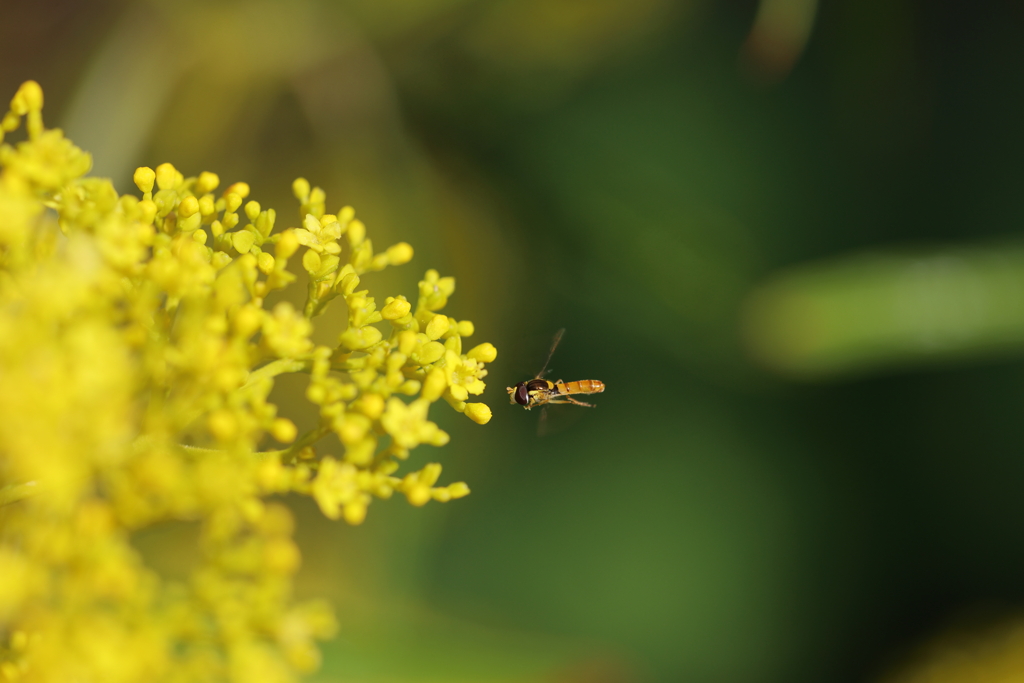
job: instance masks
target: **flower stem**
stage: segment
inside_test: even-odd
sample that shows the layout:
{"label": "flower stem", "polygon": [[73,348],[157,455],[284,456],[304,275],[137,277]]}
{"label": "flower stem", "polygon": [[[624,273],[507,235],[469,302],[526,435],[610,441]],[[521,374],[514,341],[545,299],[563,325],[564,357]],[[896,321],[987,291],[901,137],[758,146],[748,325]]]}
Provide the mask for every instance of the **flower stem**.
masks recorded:
{"label": "flower stem", "polygon": [[0,488],[0,508],[17,502],[37,493],[40,489],[37,481],[31,481],[18,484],[11,484]]}

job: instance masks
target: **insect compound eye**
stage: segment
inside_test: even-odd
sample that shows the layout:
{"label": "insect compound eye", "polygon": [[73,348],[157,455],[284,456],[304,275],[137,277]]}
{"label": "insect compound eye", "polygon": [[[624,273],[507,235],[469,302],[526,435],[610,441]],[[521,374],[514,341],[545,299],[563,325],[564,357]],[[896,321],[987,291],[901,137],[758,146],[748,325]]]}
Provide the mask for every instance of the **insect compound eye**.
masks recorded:
{"label": "insect compound eye", "polygon": [[529,402],[529,395],[527,386],[525,382],[521,382],[516,385],[515,400],[518,404],[526,406]]}

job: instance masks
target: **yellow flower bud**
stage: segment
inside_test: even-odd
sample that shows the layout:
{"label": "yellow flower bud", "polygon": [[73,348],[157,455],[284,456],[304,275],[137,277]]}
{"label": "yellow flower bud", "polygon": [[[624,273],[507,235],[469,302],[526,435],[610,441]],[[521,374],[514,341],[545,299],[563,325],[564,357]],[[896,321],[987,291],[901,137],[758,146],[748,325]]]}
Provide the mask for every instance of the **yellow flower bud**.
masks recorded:
{"label": "yellow flower bud", "polygon": [[426,504],[431,498],[430,486],[418,483],[409,487],[405,492],[407,498],[410,504],[420,507]]}
{"label": "yellow flower bud", "polygon": [[133,176],[133,180],[137,187],[144,193],[150,193],[153,188],[156,176],[155,172],[150,167],[138,167]]}
{"label": "yellow flower bud", "polygon": [[261,272],[268,275],[274,271],[275,267],[275,259],[269,252],[261,252],[257,255],[258,267]]}
{"label": "yellow flower bud", "polygon": [[366,501],[361,500],[353,501],[346,504],[343,509],[343,514],[345,521],[351,525],[359,525],[365,520],[367,509]]}
{"label": "yellow flower bud", "polygon": [[282,443],[292,443],[295,439],[297,435],[297,427],[292,421],[286,418],[276,418],[272,424],[270,430],[271,435],[278,441]]}
{"label": "yellow flower bud", "polygon": [[310,193],[310,183],[304,178],[300,177],[293,181],[292,186],[293,195],[301,202],[305,202],[308,200]]}
{"label": "yellow flower bud", "polygon": [[443,315],[435,315],[427,325],[424,331],[427,336],[430,340],[434,340],[438,339],[448,331],[449,327],[449,319]]}
{"label": "yellow flower bud", "polygon": [[[456,334],[447,337],[444,342],[446,349],[452,352],[458,359],[462,354],[462,337]],[[450,319],[452,322],[454,319]]]}
{"label": "yellow flower bud", "polygon": [[24,115],[32,111],[40,111],[43,107],[44,98],[41,86],[35,80],[30,80],[23,83],[19,88],[11,102],[10,109],[18,115]]}
{"label": "yellow flower bud", "polygon": [[366,229],[363,223],[358,220],[353,220],[348,224],[347,233],[350,244],[354,247],[359,245],[365,240]]}
{"label": "yellow flower bud", "polygon": [[[225,198],[229,195],[233,194],[243,200],[250,195],[250,188],[248,184],[244,182],[236,182],[225,189],[223,195]],[[235,208],[241,203],[239,203]]]}
{"label": "yellow flower bud", "polygon": [[234,226],[237,222],[237,216],[232,215],[241,205],[244,199],[241,195],[227,191],[224,196],[225,210],[224,222],[229,228]]}
{"label": "yellow flower bud", "polygon": [[173,189],[177,184],[177,182],[181,175],[171,163],[162,163],[156,169],[156,179],[157,187],[162,190]]}
{"label": "yellow flower bud", "polygon": [[351,414],[346,414],[345,418],[337,431],[340,440],[347,445],[352,445],[363,439],[367,432],[372,427],[370,422],[364,415]]}
{"label": "yellow flower bud", "polygon": [[[20,124],[21,119],[19,115],[12,111],[8,111],[0,120],[0,142],[2,142],[3,134],[17,129]],[[0,672],[2,672],[4,666],[11,663],[8,662],[4,664],[0,664]]]}
{"label": "yellow flower bud", "polygon": [[492,416],[492,411],[485,403],[467,403],[464,414],[478,424],[485,424],[489,422]]}
{"label": "yellow flower bud", "polygon": [[377,442],[377,438],[370,436],[352,444],[346,445],[345,458],[346,461],[358,466],[364,466],[368,465],[372,462]]}
{"label": "yellow flower bud", "polygon": [[244,211],[249,220],[252,222],[256,221],[261,212],[261,208],[258,202],[251,200],[245,204]]}
{"label": "yellow flower bud", "polygon": [[389,299],[381,312],[383,319],[388,320],[396,320],[409,314],[411,310],[411,304],[402,297],[393,299],[389,297]]}
{"label": "yellow flower bud", "polygon": [[415,332],[410,330],[404,330],[398,334],[398,347],[400,352],[407,357],[410,356],[416,347],[417,340],[417,336]]}
{"label": "yellow flower bud", "polygon": [[199,211],[204,217],[213,215],[216,211],[216,205],[212,195],[206,194],[199,199]]}
{"label": "yellow flower bud", "polygon": [[317,384],[310,384],[306,390],[306,398],[312,403],[316,405],[322,405],[327,400],[327,392],[324,386]]}
{"label": "yellow flower bud", "polygon": [[414,254],[412,246],[405,242],[401,242],[391,246],[386,251],[387,258],[389,263],[394,266],[402,265],[409,262],[413,258]]}
{"label": "yellow flower bud", "polygon": [[178,216],[186,218],[196,214],[199,210],[199,203],[196,197],[192,196],[188,196],[181,200],[178,207]]}
{"label": "yellow flower bud", "polygon": [[318,215],[322,215],[324,212],[324,206],[326,195],[323,189],[318,187],[313,187],[311,190],[308,201],[311,208]]}
{"label": "yellow flower bud", "polygon": [[442,466],[438,463],[429,463],[423,467],[418,476],[419,482],[428,486],[433,486],[439,478],[442,472]]}
{"label": "yellow flower bud", "polygon": [[354,351],[364,349],[377,343],[382,339],[382,334],[379,329],[368,325],[361,328],[351,328],[340,335],[339,340],[343,346]]}
{"label": "yellow flower bud", "polygon": [[294,229],[288,229],[282,233],[275,248],[275,254],[278,259],[288,259],[295,253],[300,245],[299,240]]}
{"label": "yellow flower bud", "polygon": [[441,344],[435,341],[430,341],[423,345],[415,352],[411,354],[411,358],[419,365],[427,365],[433,363],[441,358],[445,352],[445,347]]}
{"label": "yellow flower bud", "polygon": [[202,195],[211,192],[219,186],[220,182],[219,176],[215,173],[205,171],[200,173],[194,186],[194,190],[197,194]]}
{"label": "yellow flower bud", "polygon": [[438,368],[433,368],[427,375],[423,382],[421,392],[421,396],[431,402],[438,400],[442,395],[447,387],[447,379],[444,371]]}
{"label": "yellow flower bud", "polygon": [[379,418],[384,411],[385,403],[384,398],[378,394],[365,394],[362,399],[362,412],[368,417],[375,420]]}
{"label": "yellow flower bud", "polygon": [[341,294],[346,295],[353,293],[360,282],[360,277],[353,272],[348,272],[343,275],[340,273],[345,272],[345,268],[349,268],[351,266],[347,265],[339,272],[339,276],[337,280],[336,290]]}
{"label": "yellow flower bud", "polygon": [[156,205],[152,200],[146,199],[139,202],[138,207],[140,214],[139,220],[144,224],[152,224],[156,218],[157,209]]}
{"label": "yellow flower bud", "polygon": [[470,491],[468,485],[464,482],[456,482],[448,486],[447,489],[452,498],[455,499],[461,498],[469,495]]}
{"label": "yellow flower bud", "polygon": [[497,349],[490,343],[483,343],[470,350],[466,355],[470,358],[483,363],[491,363],[496,359],[497,353]]}
{"label": "yellow flower bud", "polygon": [[419,381],[410,379],[402,383],[395,391],[403,395],[409,396],[413,396],[420,392],[421,384]]}

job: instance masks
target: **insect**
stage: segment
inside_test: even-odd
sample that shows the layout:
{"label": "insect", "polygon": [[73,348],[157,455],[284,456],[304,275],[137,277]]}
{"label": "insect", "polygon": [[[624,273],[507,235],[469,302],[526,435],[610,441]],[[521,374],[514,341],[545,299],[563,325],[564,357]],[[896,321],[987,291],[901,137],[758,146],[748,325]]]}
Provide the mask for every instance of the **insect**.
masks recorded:
{"label": "insect", "polygon": [[580,406],[593,407],[594,405],[573,399],[572,394],[594,394],[604,392],[605,384],[598,380],[583,380],[568,382],[560,380],[554,382],[544,379],[548,365],[565,331],[561,329],[556,333],[544,367],[533,379],[517,383],[514,387],[507,387],[511,403],[521,405],[528,410],[534,407],[550,404],[569,403]]}

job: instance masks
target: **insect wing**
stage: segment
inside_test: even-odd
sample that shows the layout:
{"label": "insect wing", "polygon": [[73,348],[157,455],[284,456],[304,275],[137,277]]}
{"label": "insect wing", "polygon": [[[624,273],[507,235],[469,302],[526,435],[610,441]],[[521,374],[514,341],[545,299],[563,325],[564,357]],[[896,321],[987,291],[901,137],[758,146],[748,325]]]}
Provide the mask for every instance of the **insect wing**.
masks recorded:
{"label": "insect wing", "polygon": [[549,353],[541,370],[535,377],[535,379],[544,377],[548,370],[551,359],[565,332],[565,328],[561,328],[554,336]]}
{"label": "insect wing", "polygon": [[576,427],[578,421],[588,412],[567,404],[543,405],[538,421],[537,432],[538,437],[552,436]]}

